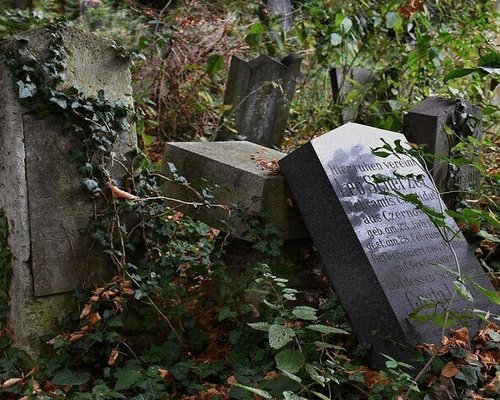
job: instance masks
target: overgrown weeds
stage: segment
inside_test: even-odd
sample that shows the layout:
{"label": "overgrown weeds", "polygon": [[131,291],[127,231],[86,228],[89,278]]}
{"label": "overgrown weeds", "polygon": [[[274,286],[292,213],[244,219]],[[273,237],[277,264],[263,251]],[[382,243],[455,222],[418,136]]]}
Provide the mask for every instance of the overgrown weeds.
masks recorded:
{"label": "overgrown weeds", "polygon": [[[385,369],[376,372],[364,365],[365,344],[355,342],[342,309],[328,285],[301,290],[295,287],[294,276],[305,265],[311,267],[314,251],[309,242],[295,246],[295,259],[267,229],[257,226],[259,260],[244,274],[235,274],[225,262],[226,241],[219,232],[173,211],[161,201],[159,175],[147,157],[138,153],[129,179],[120,183],[123,191],[109,197],[108,207],[100,211],[99,221],[92,225],[92,233],[120,272],[107,284],[79,294],[81,309],[67,317],[65,332],[44,338],[48,347],[33,369],[24,367],[24,354],[10,346],[6,328],[0,333],[0,393],[7,399],[148,399],[283,398],[287,399],[320,398],[377,399],[410,397],[427,399],[458,398],[479,400],[500,395],[500,330],[495,324],[484,328],[469,346],[465,330],[454,331],[444,341],[427,374],[417,386],[407,365],[388,358]],[[229,58],[238,51],[251,58],[262,50],[274,56],[293,50],[304,54],[306,70],[294,100],[287,148],[341,123],[342,105],[356,102],[357,120],[398,131],[403,111],[429,94],[449,94],[483,102],[484,82],[477,76],[469,76],[466,81],[445,82],[446,70],[473,65],[489,47],[490,13],[482,1],[474,4],[439,2],[435,9],[419,1],[339,3],[325,0],[296,2],[295,27],[285,35],[269,35],[268,28],[247,12],[257,8],[236,2],[226,5],[192,1],[174,3],[157,1],[158,7],[147,7],[133,1],[122,7],[107,1],[104,8],[89,10],[79,22],[98,33],[113,37],[133,55],[139,138],[157,162],[163,140],[212,138],[223,110],[222,91]],[[370,88],[358,86],[335,104],[330,95],[329,69],[363,67],[374,71],[378,77]],[[32,12],[8,12],[0,15],[0,34],[2,38],[53,19],[58,13],[39,9]],[[97,99],[77,98],[96,114],[104,109],[112,114],[111,130],[97,135],[96,146],[104,145],[105,153],[122,124],[125,110],[107,102],[104,94]],[[480,249],[491,268],[498,269],[498,231],[484,219],[478,230],[492,235],[481,238]],[[83,169],[89,188],[117,187],[118,183],[108,181],[106,174],[88,172],[102,170],[95,157],[84,162],[96,165]],[[493,160],[486,175],[491,199],[497,197],[498,164]],[[57,92],[57,103],[40,100],[55,112],[70,99]],[[89,135],[88,128],[69,111],[65,112],[70,122]],[[460,212],[464,223],[473,225],[477,212]],[[132,212],[137,220],[127,224],[121,217]],[[495,117],[495,107],[487,108],[488,124]],[[0,225],[0,248],[4,240]],[[423,345],[423,352],[435,349]],[[489,144],[497,152],[498,143]]]}

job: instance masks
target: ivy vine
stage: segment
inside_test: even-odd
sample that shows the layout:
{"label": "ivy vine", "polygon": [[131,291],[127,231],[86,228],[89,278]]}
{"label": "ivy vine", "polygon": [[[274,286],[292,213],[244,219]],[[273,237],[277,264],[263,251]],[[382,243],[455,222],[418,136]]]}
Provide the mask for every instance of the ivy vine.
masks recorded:
{"label": "ivy vine", "polygon": [[[123,311],[128,300],[132,299],[150,305],[180,341],[179,329],[175,327],[156,299],[177,296],[180,287],[179,276],[189,280],[199,278],[200,274],[206,276],[211,262],[209,257],[214,248],[214,237],[206,225],[183,223],[172,217],[175,213],[165,202],[160,190],[162,180],[167,179],[154,169],[145,155],[137,150],[132,151],[131,168],[115,158],[114,146],[122,133],[131,130],[129,122],[132,110],[124,101],[109,101],[102,89],[95,97],[86,95],[76,87],[61,90],[60,86],[66,79],[66,60],[68,56],[63,37],[66,23],[54,23],[46,28],[50,36],[46,60],[40,60],[29,48],[27,40],[21,37],[16,39],[16,46],[10,46],[10,53],[2,60],[12,71],[20,100],[23,106],[40,117],[55,114],[63,116],[63,128],[81,139],[81,150],[71,157],[79,161],[78,169],[84,185],[93,199],[100,202],[95,219],[89,222],[88,232],[96,240],[115,266],[117,272],[112,281],[95,292],[87,304],[88,313],[80,315],[80,325],[88,328],[83,332],[79,327],[71,334],[61,336],[49,342],[58,350],[86,337],[95,342],[95,337],[87,334],[92,332],[112,330],[123,325],[123,320],[116,320],[116,313]],[[112,160],[122,164],[127,173],[124,178],[112,176],[107,168]],[[180,265],[190,260],[189,270],[183,270]],[[178,316],[179,312],[170,307],[171,314]],[[110,302],[109,291],[115,294],[111,297],[116,301]],[[119,340],[115,334],[110,342]]]}

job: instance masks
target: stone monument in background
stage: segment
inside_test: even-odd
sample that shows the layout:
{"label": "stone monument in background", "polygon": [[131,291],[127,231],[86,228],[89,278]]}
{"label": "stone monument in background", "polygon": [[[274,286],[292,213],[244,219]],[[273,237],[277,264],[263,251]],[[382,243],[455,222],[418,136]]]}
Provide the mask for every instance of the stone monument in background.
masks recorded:
{"label": "stone monument in background", "polygon": [[224,104],[227,110],[224,114],[217,140],[245,140],[268,147],[280,147],[284,136],[291,101],[294,95],[297,80],[300,72],[301,58],[293,54],[286,57],[280,62],[263,55],[248,62],[233,55],[224,99]]}
{"label": "stone monument in background", "polygon": [[[448,158],[453,156],[453,147],[466,140],[469,135],[480,141],[483,137],[482,126],[482,110],[478,107],[468,103],[441,98],[428,98],[412,109],[404,116],[404,127],[403,132],[410,142],[426,146],[426,151],[440,157]],[[448,207],[454,207],[460,199],[471,199],[480,187],[480,173],[473,165],[454,166],[437,158],[427,163],[439,192],[445,193],[443,197]],[[474,145],[468,145],[464,154],[460,154],[460,157],[465,157],[472,162],[478,161],[480,155]]]}

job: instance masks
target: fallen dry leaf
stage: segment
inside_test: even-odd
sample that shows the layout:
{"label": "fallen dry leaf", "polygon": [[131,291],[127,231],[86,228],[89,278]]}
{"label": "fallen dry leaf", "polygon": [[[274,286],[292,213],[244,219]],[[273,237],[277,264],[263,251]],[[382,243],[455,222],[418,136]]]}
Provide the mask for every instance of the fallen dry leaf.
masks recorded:
{"label": "fallen dry leaf", "polygon": [[89,315],[92,309],[90,304],[86,304],[80,315],[80,319],[82,319]]}
{"label": "fallen dry leaf", "polygon": [[360,367],[359,370],[362,374],[364,376],[366,388],[367,387],[371,390],[373,386],[377,384],[385,384],[390,383],[390,381],[387,376],[377,371],[375,371],[367,367]]}
{"label": "fallen dry leaf", "polygon": [[268,380],[269,381],[273,381],[283,375],[274,370],[272,371],[270,371],[265,374],[264,379]]}
{"label": "fallen dry leaf", "polygon": [[484,390],[490,393],[500,394],[500,371],[497,371],[495,376],[489,383],[484,386]]}
{"label": "fallen dry leaf", "polygon": [[90,313],[87,318],[90,323],[95,325],[96,324],[102,320],[98,312],[92,312],[94,313]]}
{"label": "fallen dry leaf", "polygon": [[118,188],[118,187],[110,183],[106,183],[108,184],[106,185],[110,190],[112,194],[112,197],[117,199],[136,200],[138,197],[130,193]]}
{"label": "fallen dry leaf", "polygon": [[43,393],[40,387],[40,386],[39,382],[32,378],[31,383],[33,389],[32,394],[37,395],[42,395]]}
{"label": "fallen dry leaf", "polygon": [[46,380],[44,383],[44,390],[47,391],[52,391],[56,390],[56,386],[49,380]]}
{"label": "fallen dry leaf", "polygon": [[84,337],[86,333],[79,331],[70,335],[69,338],[70,342],[73,343],[78,341]]}
{"label": "fallen dry leaf", "polygon": [[447,378],[451,378],[455,376],[460,371],[458,367],[453,363],[455,362],[450,362],[444,366],[441,371],[441,376]]}
{"label": "fallen dry leaf", "polygon": [[251,156],[251,159],[257,162],[262,169],[269,171],[269,175],[279,175],[281,174],[281,170],[279,165],[278,160],[267,160],[261,157],[259,157]]}
{"label": "fallen dry leaf", "polygon": [[135,290],[131,288],[124,287],[121,291],[123,297],[130,297],[134,296],[135,292]]}
{"label": "fallen dry leaf", "polygon": [[159,368],[158,371],[162,379],[163,379],[168,382],[172,381],[173,380],[173,376],[171,374],[168,370]]}
{"label": "fallen dry leaf", "polygon": [[7,380],[2,384],[2,387],[7,388],[11,387],[15,385],[23,380],[22,378],[11,378]]}
{"label": "fallen dry leaf", "polygon": [[108,359],[108,364],[109,366],[113,366],[115,363],[119,355],[119,353],[117,349],[113,349]]}

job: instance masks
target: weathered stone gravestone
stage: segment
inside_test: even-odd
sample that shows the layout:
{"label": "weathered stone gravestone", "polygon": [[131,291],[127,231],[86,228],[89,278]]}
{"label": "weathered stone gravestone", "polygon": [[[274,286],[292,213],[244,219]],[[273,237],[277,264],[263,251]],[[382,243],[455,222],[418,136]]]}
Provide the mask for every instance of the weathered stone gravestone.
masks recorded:
{"label": "weathered stone gravestone", "polygon": [[[380,352],[403,360],[409,358],[408,350],[403,346],[407,343],[439,343],[441,328],[431,323],[412,320],[408,317],[422,306],[421,312],[431,318],[443,313],[452,298],[451,309],[455,312],[469,314],[472,308],[499,312],[498,307],[488,302],[475,286],[467,285],[476,298],[472,304],[454,293],[454,275],[439,265],[456,272],[454,251],[463,274],[473,277],[483,288],[493,289],[460,232],[452,242],[453,250],[446,244],[438,230],[424,213],[400,198],[389,194],[397,190],[404,194],[415,193],[423,203],[439,211],[443,205],[430,180],[425,176],[422,182],[412,177],[422,174],[422,170],[416,161],[406,156],[379,158],[370,150],[383,145],[382,139],[391,144],[398,140],[406,142],[404,135],[356,124],[349,123],[309,142],[280,161],[281,168],[337,293],[350,319],[354,332],[360,341],[372,344],[374,362],[384,361]],[[392,178],[381,182],[376,179],[377,174]],[[454,230],[459,230],[452,220],[448,219],[449,226]],[[462,321],[453,325],[461,327]]]}
{"label": "weathered stone gravestone", "polygon": [[[4,64],[0,64],[0,170],[0,208],[7,218],[9,229],[9,246],[12,256],[11,269],[9,325],[12,329],[15,345],[30,352],[36,352],[39,336],[52,332],[64,310],[73,304],[70,294],[60,294],[103,282],[112,272],[97,245],[83,232],[95,214],[95,206],[88,191],[82,187],[82,177],[77,170],[79,164],[72,161],[72,153],[81,150],[81,139],[75,134],[63,129],[62,117],[54,114],[40,119],[21,106],[18,96],[18,89],[11,71]],[[132,106],[131,76],[127,60],[118,55],[112,42],[71,28],[66,28],[60,33],[67,53],[66,66],[66,79],[58,88],[63,91],[76,87],[87,96],[97,96],[98,91],[103,90],[107,99],[123,101]],[[42,67],[49,53],[48,48],[54,38],[49,30],[41,29],[21,34],[0,46],[0,54],[23,61],[27,51],[18,52],[22,48],[33,54]],[[124,131],[114,148],[118,160],[123,161],[123,155],[135,146],[135,134]],[[124,173],[118,162],[112,169],[117,174]]]}
{"label": "weathered stone gravestone", "polygon": [[268,147],[279,147],[282,142],[288,117],[290,103],[294,95],[297,78],[300,72],[301,58],[296,55],[289,55],[280,62],[263,55],[248,62],[234,56],[232,57],[229,75],[225,94],[224,103],[228,110],[224,115],[217,140],[237,139],[250,141]]}
{"label": "weathered stone gravestone", "polygon": [[[343,68],[334,68],[330,70],[330,75],[333,97],[336,102],[343,104],[342,117],[342,122],[352,122],[357,118],[360,101],[374,84],[376,77],[373,71],[359,67],[352,67],[344,74]],[[348,95],[354,91],[361,92],[354,101],[345,102]]]}
{"label": "weathered stone gravestone", "polygon": [[293,10],[291,0],[264,0],[260,3],[259,12],[259,17],[263,22],[268,23],[270,18],[275,18],[278,20],[280,28],[282,31],[286,32],[290,30],[293,24]]}
{"label": "weathered stone gravestone", "polygon": [[[481,127],[482,111],[479,107],[469,104],[441,98],[429,98],[410,110],[404,117],[404,133],[410,142],[426,146],[427,151],[438,156],[447,157],[452,156],[452,148],[459,143],[467,136],[471,135],[480,141],[483,135]],[[464,165],[459,168],[437,159],[428,164],[439,192],[448,193],[442,197],[450,208],[461,198],[469,199],[474,198],[473,194],[480,186],[480,173],[476,168],[470,165]],[[473,146],[464,156],[472,161],[476,161],[479,155]],[[455,135],[451,135],[446,132],[445,127],[454,128]],[[462,197],[460,192],[466,193]]]}
{"label": "weathered stone gravestone", "polygon": [[[278,230],[282,239],[288,239],[308,237],[308,233],[297,209],[287,203],[288,194],[283,176],[279,175],[278,161],[286,154],[245,141],[234,141],[232,142],[183,142],[167,143],[164,158],[166,164],[164,173],[174,181],[173,166],[177,175],[185,178],[191,187],[173,182],[165,184],[162,189],[166,196],[183,202],[170,201],[170,205],[174,208],[204,222],[209,225],[226,231],[229,227],[234,236],[247,240],[252,240],[249,223],[247,219],[248,215],[267,213],[270,221]],[[211,207],[203,206],[204,200],[202,194],[205,187],[213,198],[209,199],[211,204],[218,205]],[[241,215],[238,211],[244,211]]]}

